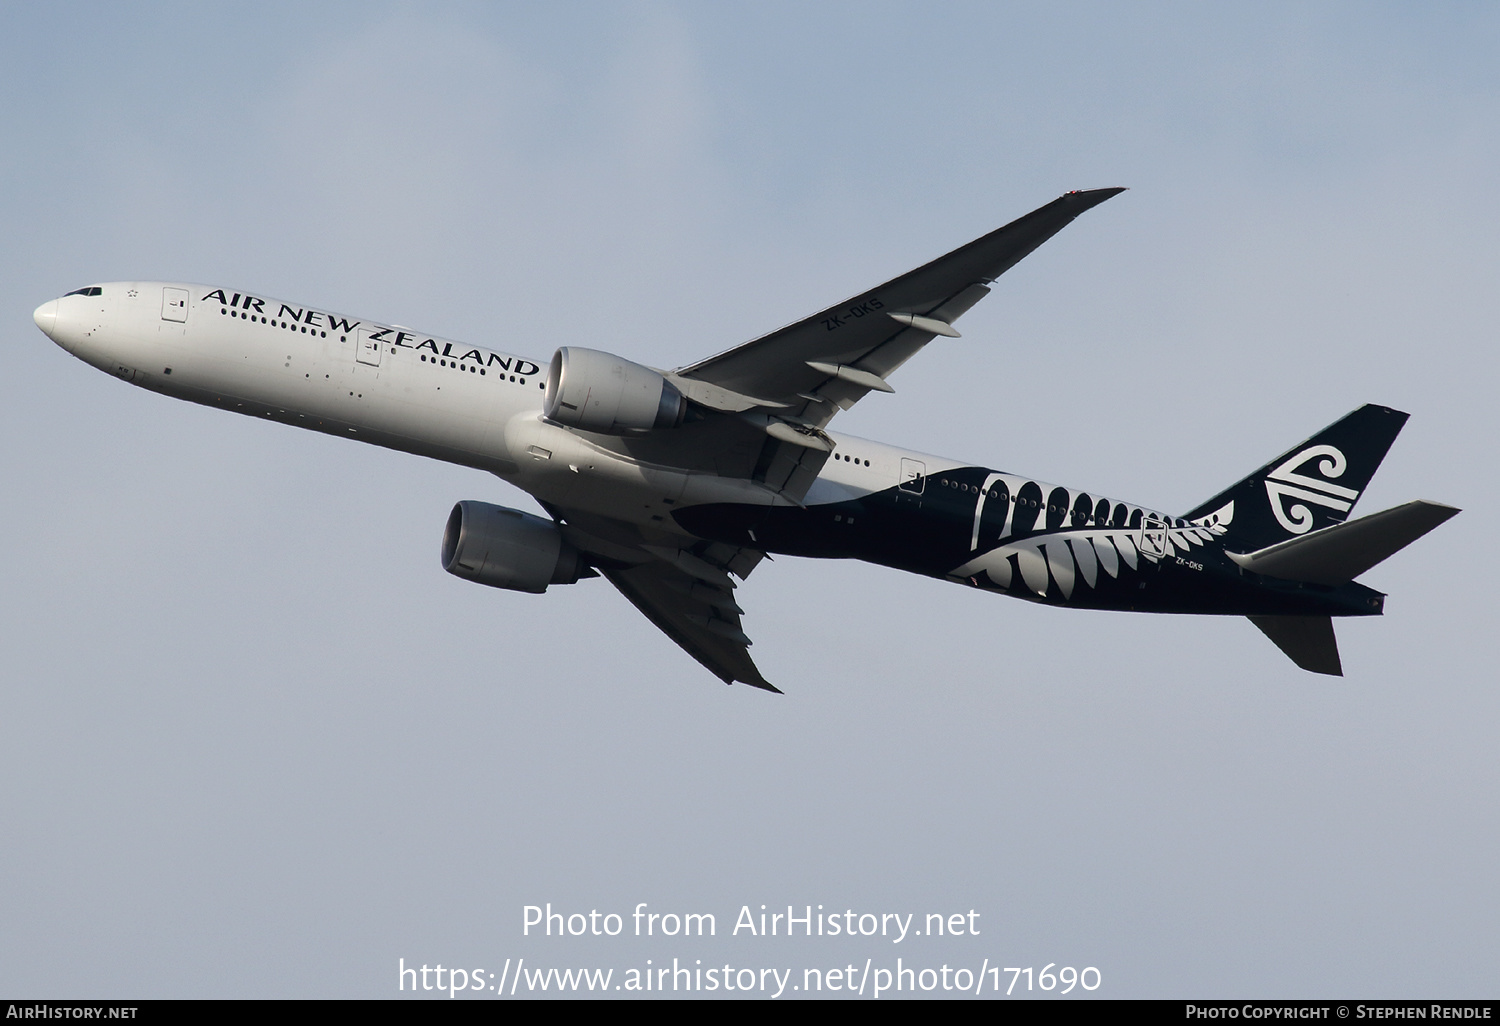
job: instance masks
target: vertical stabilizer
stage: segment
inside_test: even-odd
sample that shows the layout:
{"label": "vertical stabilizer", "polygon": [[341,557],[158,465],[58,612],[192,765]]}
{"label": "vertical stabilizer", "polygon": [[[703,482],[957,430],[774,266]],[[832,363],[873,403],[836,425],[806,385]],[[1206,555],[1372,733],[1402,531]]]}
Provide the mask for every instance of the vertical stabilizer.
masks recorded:
{"label": "vertical stabilizer", "polygon": [[1186,515],[1190,521],[1218,514],[1218,522],[1227,524],[1226,547],[1246,553],[1344,522],[1406,421],[1408,414],[1382,406],[1366,405],[1316,434]]}
{"label": "vertical stabilizer", "polygon": [[1332,622],[1330,616],[1305,616],[1253,615],[1248,618],[1274,643],[1300,667],[1312,672],[1342,677],[1342,669]]}

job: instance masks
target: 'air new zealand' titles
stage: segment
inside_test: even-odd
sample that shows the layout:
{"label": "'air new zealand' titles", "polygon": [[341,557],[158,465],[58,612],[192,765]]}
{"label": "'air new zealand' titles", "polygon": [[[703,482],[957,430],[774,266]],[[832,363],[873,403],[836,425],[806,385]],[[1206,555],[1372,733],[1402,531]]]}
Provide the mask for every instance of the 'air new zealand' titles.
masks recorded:
{"label": "'air new zealand' titles", "polygon": [[1074,192],[907,274],[772,333],[675,371],[662,371],[589,348],[561,347],[543,367],[520,357],[218,287],[160,282],[113,283],[82,288],[39,306],[34,320],[51,339],[83,361],[144,388],[215,407],[352,438],[492,472],[537,498],[548,518],[476,501],[460,501],[449,516],[440,551],[445,570],[477,583],[529,593],[602,575],[673,640],[719,678],[773,690],[750,657],[734,589],[768,553],[860,559],[1042,603],[1080,608],[1245,615],[1302,668],[1341,674],[1331,617],[1380,614],[1384,596],[1353,579],[1459,511],[1421,500],[1353,520],[1348,517],[1407,417],[1379,405],[1359,408],[1182,517],[1091,493],[830,432],[828,422],[872,391],[891,392],[890,376],[935,337],[958,337],[953,322],[987,294],[993,281],[1079,215],[1122,190]]}

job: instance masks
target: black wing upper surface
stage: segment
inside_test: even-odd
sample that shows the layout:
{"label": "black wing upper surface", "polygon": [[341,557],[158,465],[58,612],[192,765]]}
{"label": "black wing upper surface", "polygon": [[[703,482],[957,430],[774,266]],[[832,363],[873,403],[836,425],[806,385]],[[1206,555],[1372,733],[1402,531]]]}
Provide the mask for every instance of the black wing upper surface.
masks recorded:
{"label": "black wing upper surface", "polygon": [[[935,260],[829,308],[729,350],[679,369],[673,378],[717,388],[738,397],[743,408],[760,399],[779,418],[818,428],[872,390],[891,391],[884,380],[936,335],[957,335],[951,324],[989,292],[989,284],[1084,212],[1124,190],[1117,187],[1070,193]],[[700,389],[712,402],[715,397]]]}

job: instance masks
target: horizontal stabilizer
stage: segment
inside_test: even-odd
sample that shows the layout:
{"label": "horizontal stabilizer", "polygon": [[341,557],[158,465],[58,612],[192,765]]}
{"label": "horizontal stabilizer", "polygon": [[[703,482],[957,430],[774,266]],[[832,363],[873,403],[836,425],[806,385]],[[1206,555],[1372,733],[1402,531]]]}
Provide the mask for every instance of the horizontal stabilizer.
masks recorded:
{"label": "horizontal stabilizer", "polygon": [[1270,577],[1333,586],[1346,583],[1443,523],[1458,513],[1458,509],[1438,503],[1417,500],[1390,509],[1332,526],[1249,553],[1226,553],[1232,560],[1244,569]]}
{"label": "horizontal stabilizer", "polygon": [[1248,617],[1260,630],[1302,669],[1326,675],[1343,676],[1331,616],[1252,615]]}

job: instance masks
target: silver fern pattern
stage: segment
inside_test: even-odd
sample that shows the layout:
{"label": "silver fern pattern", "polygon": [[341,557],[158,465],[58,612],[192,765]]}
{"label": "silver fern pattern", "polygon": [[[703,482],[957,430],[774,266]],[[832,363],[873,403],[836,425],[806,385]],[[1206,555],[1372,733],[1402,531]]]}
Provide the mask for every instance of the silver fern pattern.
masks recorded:
{"label": "silver fern pattern", "polygon": [[1125,507],[1126,515],[1114,518],[1126,524],[1138,523],[1140,527],[1112,526],[1047,531],[1004,542],[955,568],[947,575],[953,579],[978,584],[978,576],[982,571],[994,588],[1010,590],[1017,576],[1039,598],[1047,595],[1050,587],[1068,601],[1080,583],[1091,590],[1098,585],[1100,572],[1112,579],[1120,577],[1122,570],[1137,571],[1142,561],[1154,563],[1186,553],[1225,533],[1235,513],[1233,501],[1216,511],[1191,521],[1176,520],[1136,507]]}

